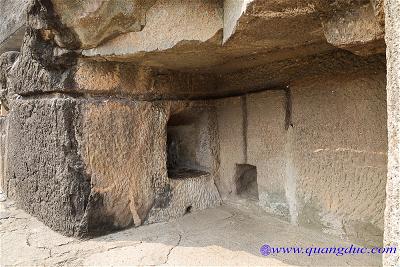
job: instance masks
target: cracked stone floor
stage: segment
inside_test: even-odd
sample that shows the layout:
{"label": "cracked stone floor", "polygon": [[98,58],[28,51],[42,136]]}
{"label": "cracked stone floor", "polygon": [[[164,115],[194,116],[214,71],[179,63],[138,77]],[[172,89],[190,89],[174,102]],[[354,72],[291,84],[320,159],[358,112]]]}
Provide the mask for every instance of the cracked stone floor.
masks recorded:
{"label": "cracked stone floor", "polygon": [[189,214],[174,221],[133,228],[88,240],[81,240],[65,237],[51,230],[33,217],[16,208],[12,201],[1,202],[0,219],[1,253],[0,266],[110,266],[139,265],[143,266],[166,265],[174,265],[189,266],[198,265],[219,266],[223,265],[272,266],[296,266],[300,265],[317,266],[325,265],[344,266],[363,266],[380,265],[381,260],[380,256],[360,255],[345,256],[323,255],[315,256],[280,254],[276,256],[262,256],[259,251],[260,246],[267,243],[273,246],[342,246],[351,245],[337,238],[307,229],[297,227],[265,214],[255,206],[238,201],[230,202],[219,207]]}

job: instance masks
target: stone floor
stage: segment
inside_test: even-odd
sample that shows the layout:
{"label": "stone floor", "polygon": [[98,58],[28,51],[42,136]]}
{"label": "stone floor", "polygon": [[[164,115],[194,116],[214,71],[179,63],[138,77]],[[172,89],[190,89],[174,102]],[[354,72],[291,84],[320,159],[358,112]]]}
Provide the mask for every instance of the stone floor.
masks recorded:
{"label": "stone floor", "polygon": [[47,266],[75,266],[144,265],[148,266],[159,265],[241,265],[288,266],[309,265],[361,266],[380,265],[381,260],[380,256],[354,255],[348,256],[321,255],[313,256],[289,254],[281,254],[274,256],[262,256],[259,249],[265,242],[273,246],[347,246],[351,244],[334,237],[291,225],[276,218],[267,215],[254,206],[245,203],[231,202],[220,207],[199,212],[194,212],[174,221],[129,229],[89,240],[79,240],[65,237],[54,232],[31,216],[16,208],[11,201],[1,203],[0,229],[1,241],[1,266],[32,266],[36,265]]}

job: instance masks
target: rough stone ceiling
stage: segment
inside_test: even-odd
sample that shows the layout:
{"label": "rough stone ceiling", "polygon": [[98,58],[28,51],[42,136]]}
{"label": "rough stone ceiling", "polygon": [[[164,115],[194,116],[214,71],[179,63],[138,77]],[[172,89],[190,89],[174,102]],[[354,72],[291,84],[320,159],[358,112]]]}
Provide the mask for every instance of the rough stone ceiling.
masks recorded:
{"label": "rough stone ceiling", "polygon": [[[185,97],[220,97],[277,87],[286,86],[296,79],[311,76],[320,76],[326,73],[348,72],[361,69],[371,71],[384,68],[384,32],[381,0],[339,1],[315,0],[311,1],[291,0],[193,0],[189,1],[179,0],[103,0],[83,1],[41,0],[50,11],[49,25],[35,24],[45,37],[53,39],[56,46],[61,47],[61,53],[72,50],[80,54],[80,62],[95,62],[91,68],[104,67],[100,62],[108,64],[106,69],[124,70],[121,80],[126,79],[125,84],[141,72],[135,72],[137,66],[145,69],[149,80],[173,80],[183,74],[177,91]],[[76,66],[79,71],[84,64]],[[83,76],[74,79],[81,81]]]}
{"label": "rough stone ceiling", "polygon": [[[192,0],[100,0],[86,1],[40,0],[50,11],[51,25],[36,25],[41,29],[46,29],[44,35],[51,37],[59,47],[76,50],[85,58],[96,60],[127,62],[151,67],[189,72],[203,72],[221,74],[234,72],[239,70],[286,60],[299,59],[314,55],[331,53],[343,49],[361,56],[385,54],[383,0],[314,0],[310,1],[298,0]],[[11,41],[20,41],[22,34],[17,34]],[[10,18],[11,26],[15,18],[10,15],[6,19]],[[27,3],[31,0],[20,0]]]}
{"label": "rough stone ceiling", "polygon": [[135,62],[147,65],[179,70],[198,69],[216,72],[229,72],[249,64],[258,64],[330,50],[334,48],[327,44],[324,35],[318,13],[311,4],[294,1],[254,1],[250,3],[239,1],[227,1],[223,4],[218,1],[207,1],[195,0],[191,1],[159,0],[147,11],[146,24],[142,31],[123,34],[93,49],[85,49],[82,55],[90,57],[101,57],[113,60]]}

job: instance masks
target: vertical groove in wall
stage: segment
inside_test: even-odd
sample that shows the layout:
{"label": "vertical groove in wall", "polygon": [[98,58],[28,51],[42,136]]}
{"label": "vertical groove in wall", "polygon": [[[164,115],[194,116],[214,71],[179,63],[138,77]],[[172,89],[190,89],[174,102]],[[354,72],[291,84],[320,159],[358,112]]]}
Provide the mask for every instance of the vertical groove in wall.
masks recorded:
{"label": "vertical groove in wall", "polygon": [[287,86],[285,90],[285,101],[286,99],[285,106],[286,113],[285,116],[285,129],[288,130],[289,128],[289,127],[293,126],[292,123],[292,101],[291,90],[289,86]]}
{"label": "vertical groove in wall", "polygon": [[292,110],[292,99],[291,90],[288,85],[285,90],[285,127],[286,133],[285,152],[286,164],[285,168],[286,176],[285,193],[289,208],[290,216],[290,222],[293,224],[297,224],[298,220],[298,208],[296,194],[296,182],[297,173],[294,165],[293,158],[293,135]]}
{"label": "vertical groove in wall", "polygon": [[245,95],[241,97],[242,119],[243,139],[243,149],[244,159],[244,163],[247,163],[248,159],[247,152],[247,130],[248,126],[247,113],[248,113],[247,108],[247,95]]}
{"label": "vertical groove in wall", "polygon": [[290,223],[297,225],[298,217],[298,208],[296,194],[296,182],[297,172],[293,162],[293,127],[289,126],[286,133],[285,152],[286,164],[285,168],[286,176],[285,193],[287,201],[289,207],[290,217]]}

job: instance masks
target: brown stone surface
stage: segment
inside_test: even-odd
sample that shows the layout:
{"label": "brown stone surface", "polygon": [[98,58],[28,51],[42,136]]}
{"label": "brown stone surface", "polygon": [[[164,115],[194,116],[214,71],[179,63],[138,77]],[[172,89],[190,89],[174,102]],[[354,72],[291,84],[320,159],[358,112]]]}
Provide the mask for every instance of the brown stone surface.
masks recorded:
{"label": "brown stone surface", "polygon": [[345,75],[356,72],[364,71],[373,73],[377,71],[385,71],[385,64],[386,60],[385,56],[381,54],[363,57],[356,56],[350,52],[343,51],[333,51],[316,55],[310,55],[293,59],[279,60],[270,62],[266,64],[250,65],[244,64],[241,70],[230,72],[220,76],[218,83],[218,94],[223,95],[240,94],[244,92],[252,92],[270,89],[281,89],[295,81],[307,77],[312,77],[317,78],[324,75]]}
{"label": "brown stone surface", "polygon": [[88,60],[80,60],[74,71],[71,75],[73,82],[66,90],[78,93],[87,93],[109,95],[116,95],[138,99],[148,100],[167,99],[198,98],[205,97],[216,90],[217,82],[217,78],[212,74],[207,74],[191,73],[139,66],[131,63],[105,62],[99,62]]}
{"label": "brown stone surface", "polygon": [[13,65],[17,59],[20,53],[16,52],[12,51],[13,52],[7,52],[0,55],[0,99],[1,105],[3,109],[8,110],[9,108],[9,99],[10,95],[9,88],[11,83],[10,78],[10,71]]}
{"label": "brown stone surface", "polygon": [[383,53],[385,50],[384,35],[385,31],[384,26],[384,20],[382,16],[382,1],[361,1],[348,4],[344,1],[336,5],[323,5],[324,1],[318,1],[317,7],[321,10],[323,14],[322,23],[325,36],[328,42],[337,47],[348,50],[358,55],[365,55],[377,53]]}
{"label": "brown stone surface", "polygon": [[[346,49],[361,55],[384,53],[384,30],[382,16],[382,5],[380,1],[361,1],[351,4],[344,1],[331,5],[322,1],[307,2],[279,1],[270,2],[260,0],[242,1],[224,1],[224,7],[219,6],[217,2],[200,3],[191,1],[181,5],[179,9],[175,9],[177,2],[166,3],[159,1],[149,10],[148,23],[141,32],[128,33],[112,40],[96,48],[82,51],[85,56],[95,57],[105,57],[111,60],[128,61],[152,66],[183,70],[190,69],[194,70],[201,69],[217,72],[238,70],[247,64],[256,65],[278,60],[282,60],[331,51],[336,47]],[[165,23],[164,13],[169,14],[172,19]],[[223,7],[224,19],[222,24],[220,12]],[[223,29],[223,36],[215,33]],[[208,14],[207,19],[200,14]],[[180,25],[186,25],[185,29]]]}
{"label": "brown stone surface", "polygon": [[[157,1],[153,0],[149,1],[137,0],[119,0],[115,1],[103,0],[97,0],[88,2],[84,2],[76,0],[69,1],[55,0],[51,0],[53,11],[59,16],[61,24],[73,31],[81,48],[87,48],[94,47],[109,39],[113,38],[120,34],[133,31],[141,31],[146,23],[146,13],[151,6]],[[65,45],[62,43],[57,43],[62,47]]]}
{"label": "brown stone surface", "polygon": [[295,187],[295,181],[288,179],[288,164],[291,151],[287,151],[286,146],[288,143],[288,134],[286,128],[286,112],[287,98],[285,90],[276,90],[261,93],[251,94],[247,96],[247,148],[246,152],[247,156],[247,163],[257,167],[257,177],[259,200],[259,204],[269,212],[279,215],[290,221],[291,220],[290,207],[291,203],[295,204],[294,200],[289,198],[289,191],[286,187]]}
{"label": "brown stone surface", "polygon": [[[211,69],[215,71],[236,69],[241,68],[240,64],[280,57],[286,59],[300,54],[315,53],[334,49],[326,43],[319,18],[316,11],[307,3],[288,1],[238,1],[234,4],[225,3],[228,12],[237,14],[232,17],[223,18],[223,7],[219,1],[211,1],[203,2],[195,0],[182,3],[178,1],[159,1],[148,11],[148,22],[142,32],[135,32],[122,35],[96,48],[83,51],[83,55],[93,57],[104,57],[110,60],[130,61],[146,65],[182,70]],[[224,44],[222,44],[222,34],[226,35]],[[232,28],[235,28],[234,34],[228,35]],[[237,17],[243,10],[246,10],[241,16]],[[293,48],[300,48],[295,52]],[[223,28],[225,23],[227,29]]]}
{"label": "brown stone surface", "polygon": [[387,158],[385,74],[381,72],[376,74],[369,74],[359,73],[359,75],[327,77],[296,82],[291,85],[292,97],[292,115],[293,131],[291,136],[292,140],[292,153],[296,190],[299,223],[312,225],[316,227],[329,228],[336,234],[344,234],[360,242],[376,244],[381,244],[383,227],[383,213],[385,205],[385,194]]}
{"label": "brown stone surface", "polygon": [[[31,98],[16,100],[10,116],[10,162],[8,186],[16,186],[15,195],[9,195],[23,208],[53,228],[68,235],[80,236],[94,233],[100,230],[124,228],[133,224],[138,226],[147,221],[162,221],[184,214],[189,205],[195,211],[220,204],[219,194],[214,184],[214,177],[216,170],[213,127],[208,127],[208,120],[205,121],[205,136],[196,141],[196,146],[201,149],[207,147],[211,150],[198,157],[208,167],[210,175],[205,178],[197,177],[179,182],[169,181],[167,176],[166,149],[166,125],[169,114],[176,109],[188,108],[196,104],[184,103],[157,103],[99,98],[90,100],[77,98],[55,96],[43,98]],[[156,214],[149,217],[150,209],[155,209]],[[208,141],[210,145],[205,146]]]}
{"label": "brown stone surface", "polygon": [[[171,1],[161,0],[155,3],[147,12],[147,22],[142,31],[129,33],[120,36],[110,41],[99,47],[83,51],[84,56],[94,56],[98,55],[115,57],[123,59],[137,57],[138,59],[151,60],[145,53],[162,51],[187,44],[191,47],[202,42],[206,42],[211,39],[223,28],[223,20],[222,7],[219,1],[212,0],[208,1],[202,1],[198,0],[186,1],[175,0]],[[210,43],[214,45],[219,43],[221,39],[218,38]],[[166,64],[171,58],[168,60],[163,60]],[[180,63],[175,61],[176,64]]]}
{"label": "brown stone surface", "polygon": [[85,106],[82,112],[82,137],[83,141],[81,152],[86,172],[91,178],[91,194],[98,199],[100,206],[95,207],[96,211],[93,215],[93,222],[100,226],[110,224],[115,227],[121,228],[134,224],[138,226],[142,224],[153,204],[157,192],[162,190],[166,183],[165,175],[166,169],[162,163],[165,162],[163,138],[165,134],[162,126],[163,119],[165,122],[165,112],[148,102],[130,102],[107,100],[95,100],[87,103],[83,102]]}

